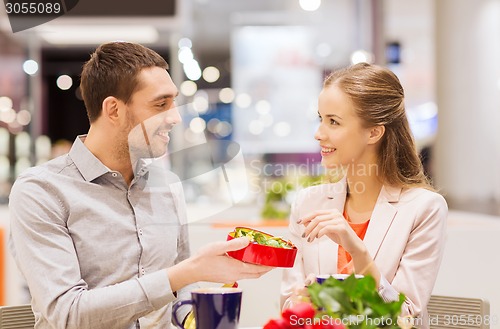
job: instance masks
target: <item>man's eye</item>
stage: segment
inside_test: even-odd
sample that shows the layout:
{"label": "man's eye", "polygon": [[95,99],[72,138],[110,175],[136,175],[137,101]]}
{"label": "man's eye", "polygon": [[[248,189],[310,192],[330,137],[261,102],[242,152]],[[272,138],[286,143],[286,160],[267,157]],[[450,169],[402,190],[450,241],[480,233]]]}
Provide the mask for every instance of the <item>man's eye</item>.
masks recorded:
{"label": "man's eye", "polygon": [[170,99],[172,100],[168,100],[159,104],[157,104],[158,107],[163,108],[167,107],[167,109],[170,109],[175,102],[175,99]]}

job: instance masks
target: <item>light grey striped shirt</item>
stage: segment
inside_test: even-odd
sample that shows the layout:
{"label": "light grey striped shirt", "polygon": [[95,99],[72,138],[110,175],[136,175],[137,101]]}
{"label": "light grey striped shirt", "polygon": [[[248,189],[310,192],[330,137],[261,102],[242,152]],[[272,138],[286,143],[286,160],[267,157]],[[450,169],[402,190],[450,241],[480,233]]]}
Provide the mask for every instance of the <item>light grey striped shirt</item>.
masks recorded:
{"label": "light grey striped shirt", "polygon": [[[163,328],[169,328],[171,324],[171,304],[175,299],[165,269],[189,256],[189,247],[184,198],[180,182],[175,180],[176,176],[163,167],[160,160],[139,160],[134,181],[128,186],[119,172],[111,171],[94,156],[83,143],[85,136],[78,136],[69,153],[36,167],[30,168],[18,177],[11,191],[9,204],[11,220],[10,249],[28,284],[32,299],[32,305],[36,318],[35,328]],[[188,298],[188,287],[178,293],[178,298]]]}

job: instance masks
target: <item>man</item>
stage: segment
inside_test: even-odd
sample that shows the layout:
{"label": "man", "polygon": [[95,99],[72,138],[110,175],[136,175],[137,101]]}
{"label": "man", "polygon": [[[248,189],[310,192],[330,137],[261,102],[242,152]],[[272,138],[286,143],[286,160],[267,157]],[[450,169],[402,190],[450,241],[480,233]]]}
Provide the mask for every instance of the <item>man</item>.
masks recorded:
{"label": "man", "polygon": [[136,43],[114,42],[99,46],[84,67],[81,76],[81,89],[90,122],[89,134],[77,137],[69,153],[27,171],[18,177],[12,189],[10,197],[11,229],[10,247],[13,255],[26,280],[32,296],[32,306],[36,319],[36,328],[168,328],[171,324],[171,305],[176,297],[187,297],[188,285],[200,281],[228,283],[245,278],[258,278],[271,268],[242,263],[225,255],[227,251],[241,249],[249,243],[247,238],[210,244],[190,258],[184,200],[180,184],[172,179],[173,175],[152,160],[165,154],[171,128],[181,120],[174,103],[178,91],[167,72],[167,63],[155,52]]}

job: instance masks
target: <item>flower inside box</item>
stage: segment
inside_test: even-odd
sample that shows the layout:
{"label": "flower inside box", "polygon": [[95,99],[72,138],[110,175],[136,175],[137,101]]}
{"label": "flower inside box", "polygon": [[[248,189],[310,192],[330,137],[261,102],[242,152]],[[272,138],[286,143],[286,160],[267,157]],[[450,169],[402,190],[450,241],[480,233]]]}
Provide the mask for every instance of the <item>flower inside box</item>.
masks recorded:
{"label": "flower inside box", "polygon": [[316,329],[375,329],[412,328],[409,319],[399,317],[405,296],[401,293],[398,301],[386,302],[378,294],[375,281],[372,276],[358,277],[351,275],[344,280],[338,280],[333,277],[326,279],[322,284],[314,283],[307,287],[308,295],[305,302],[298,303],[283,311],[281,319],[272,319],[265,325],[263,329],[286,329],[293,328]]}

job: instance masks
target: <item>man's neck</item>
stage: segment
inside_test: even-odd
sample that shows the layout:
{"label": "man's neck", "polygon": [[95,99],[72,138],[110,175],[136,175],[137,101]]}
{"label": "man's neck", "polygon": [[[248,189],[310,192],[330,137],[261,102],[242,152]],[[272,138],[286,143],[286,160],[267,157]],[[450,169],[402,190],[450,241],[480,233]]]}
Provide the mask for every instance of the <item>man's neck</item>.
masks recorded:
{"label": "man's neck", "polygon": [[91,127],[84,142],[84,143],[91,153],[95,156],[109,169],[115,171],[120,172],[129,186],[134,176],[130,156],[128,150],[122,145],[116,145],[116,141],[117,139],[109,135],[103,136],[102,130],[93,129]]}

